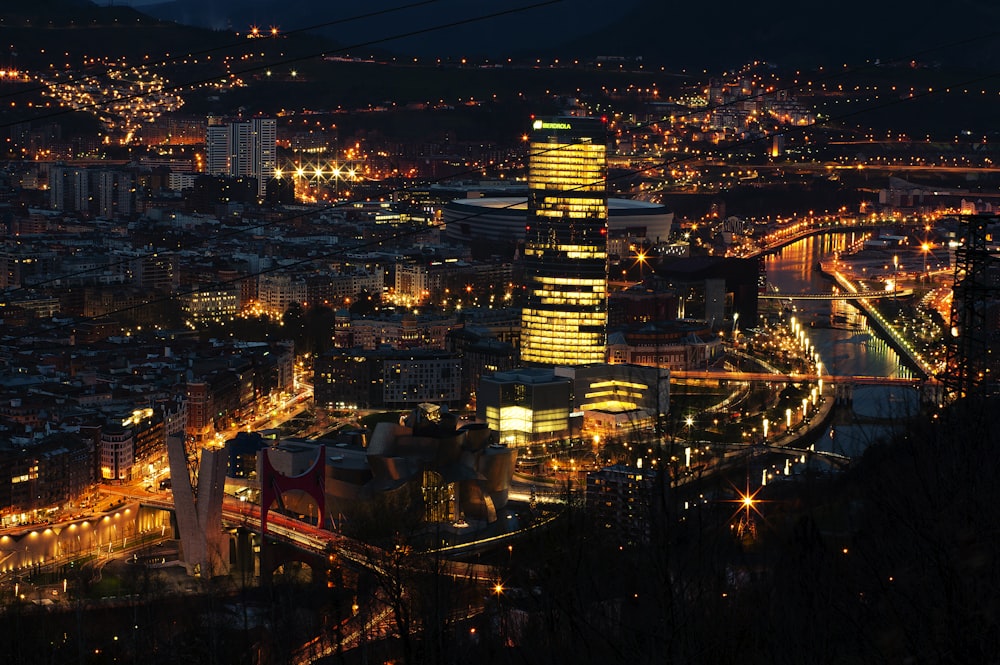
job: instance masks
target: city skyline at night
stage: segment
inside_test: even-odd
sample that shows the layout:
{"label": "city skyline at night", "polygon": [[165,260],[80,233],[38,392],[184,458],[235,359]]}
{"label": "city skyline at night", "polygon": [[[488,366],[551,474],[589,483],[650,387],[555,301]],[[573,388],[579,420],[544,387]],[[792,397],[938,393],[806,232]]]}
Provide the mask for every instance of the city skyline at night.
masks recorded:
{"label": "city skyline at night", "polygon": [[997,620],[996,437],[990,431],[1000,330],[1000,79],[993,74],[1000,8],[970,2],[943,9],[924,1],[777,10],[725,1],[711,10],[646,1],[528,0],[479,5],[448,0],[305,6],[268,0],[13,0],[0,10],[0,444],[0,629],[9,663],[285,665],[525,663],[980,663],[996,651]]}

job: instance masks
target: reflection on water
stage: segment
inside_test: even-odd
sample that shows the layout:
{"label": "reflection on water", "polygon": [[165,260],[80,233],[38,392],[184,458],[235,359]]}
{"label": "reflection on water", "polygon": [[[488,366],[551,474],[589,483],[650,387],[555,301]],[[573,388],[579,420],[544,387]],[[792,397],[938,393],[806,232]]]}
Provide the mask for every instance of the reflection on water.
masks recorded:
{"label": "reflection on water", "polygon": [[855,406],[854,413],[861,418],[874,418],[894,420],[915,416],[919,409],[919,394],[915,388],[902,386],[884,387],[867,386],[855,388],[853,392]]}
{"label": "reflection on water", "polygon": [[[860,456],[868,446],[880,440],[888,438],[900,432],[905,423],[905,419],[917,415],[920,405],[918,392],[914,387],[896,386],[887,387],[867,386],[854,389],[853,415],[860,421],[854,424],[832,426],[828,428],[821,439],[816,442],[816,449],[856,457]],[[877,419],[883,422],[863,422],[864,419]]]}
{"label": "reflection on water", "polygon": [[853,458],[860,457],[869,446],[891,436],[895,432],[891,426],[878,426],[870,425],[850,425],[827,429],[822,438],[816,442],[815,448],[821,451],[837,453]]}
{"label": "reflection on water", "polygon": [[[815,346],[827,373],[844,376],[870,376],[911,378],[915,375],[903,362],[899,354],[870,327],[866,317],[849,301],[793,301],[794,315],[808,327],[808,337]],[[884,423],[861,422],[828,429],[816,444],[816,449],[840,453],[853,457],[859,456],[871,443],[893,434],[893,422],[915,413],[919,406],[919,397],[912,387],[872,387],[855,388],[854,397],[854,413],[857,418],[890,419]],[[784,293],[829,292],[835,284],[820,273],[818,265],[821,259],[846,248],[861,239],[861,234],[833,234],[803,239],[765,258],[768,283]]]}
{"label": "reflection on water", "polygon": [[[819,353],[826,372],[836,375],[877,376],[911,378],[913,374],[896,352],[869,327],[867,319],[850,301],[793,301],[794,313],[808,328],[808,337]],[[808,237],[784,248],[766,258],[767,282],[785,293],[830,292],[835,284],[820,273],[818,265],[822,258],[842,250],[861,239],[860,235],[851,233]]]}

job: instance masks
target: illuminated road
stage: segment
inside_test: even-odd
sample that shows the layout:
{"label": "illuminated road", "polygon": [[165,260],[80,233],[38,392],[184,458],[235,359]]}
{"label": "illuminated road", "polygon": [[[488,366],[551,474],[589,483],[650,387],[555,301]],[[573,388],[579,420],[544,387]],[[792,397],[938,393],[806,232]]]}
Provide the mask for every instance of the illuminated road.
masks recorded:
{"label": "illuminated road", "polygon": [[753,382],[772,382],[801,383],[816,382],[821,378],[826,384],[879,385],[885,386],[898,385],[910,385],[915,386],[924,382],[920,379],[913,378],[866,376],[849,376],[788,373],[746,372],[719,370],[672,370],[670,379],[689,379],[722,380]]}
{"label": "illuminated road", "polygon": [[904,297],[914,294],[912,289],[898,289],[894,290],[866,291],[862,293],[854,292],[824,293],[776,293],[758,294],[758,299],[788,300],[855,300],[861,297],[872,299]]}
{"label": "illuminated road", "polygon": [[[307,552],[324,556],[332,554],[367,569],[385,573],[381,566],[389,557],[389,553],[380,548],[287,516],[272,510],[268,513],[267,536]],[[261,511],[259,506],[227,496],[223,504],[223,521],[226,525],[243,527],[261,534]],[[448,576],[492,584],[496,581],[496,572],[492,566],[444,560],[437,563],[439,572]],[[456,552],[508,539],[510,534],[500,537],[492,538],[459,547],[443,548],[439,551]],[[420,557],[415,557],[412,566],[416,568],[422,568]]]}
{"label": "illuminated road", "polygon": [[291,656],[291,663],[307,665],[320,659],[361,647],[370,642],[377,636],[387,633],[394,628],[393,613],[391,607],[387,605],[373,613],[367,612],[357,614],[341,624],[339,643],[335,642],[332,635],[334,631],[328,627],[323,633],[302,645]]}

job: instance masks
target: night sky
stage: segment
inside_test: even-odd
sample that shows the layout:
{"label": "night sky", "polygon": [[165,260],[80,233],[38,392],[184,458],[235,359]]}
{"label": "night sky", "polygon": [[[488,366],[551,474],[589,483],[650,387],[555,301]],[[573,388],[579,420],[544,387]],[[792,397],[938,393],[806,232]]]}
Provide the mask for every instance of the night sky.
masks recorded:
{"label": "night sky", "polygon": [[[377,17],[352,21],[323,29],[323,34],[344,45],[378,40],[380,48],[396,53],[429,56],[511,57],[528,54],[590,57],[598,55],[642,55],[650,61],[675,67],[732,66],[759,58],[782,65],[804,66],[915,56],[933,63],[941,61],[975,67],[1000,63],[1000,39],[997,35],[954,47],[959,40],[987,35],[1000,21],[1000,4],[975,0],[956,0],[945,5],[935,0],[890,0],[873,3],[866,0],[842,0],[836,3],[756,4],[733,0],[719,0],[708,7],[700,3],[676,3],[659,0],[555,0],[543,7],[546,0],[423,0],[372,0],[361,3],[290,2],[279,0],[96,0],[97,4],[129,5],[153,16],[204,27],[242,31],[253,25],[289,30],[383,10],[394,10]],[[509,10],[513,13],[441,30],[432,28]],[[408,32],[422,33],[403,39],[390,39]]]}

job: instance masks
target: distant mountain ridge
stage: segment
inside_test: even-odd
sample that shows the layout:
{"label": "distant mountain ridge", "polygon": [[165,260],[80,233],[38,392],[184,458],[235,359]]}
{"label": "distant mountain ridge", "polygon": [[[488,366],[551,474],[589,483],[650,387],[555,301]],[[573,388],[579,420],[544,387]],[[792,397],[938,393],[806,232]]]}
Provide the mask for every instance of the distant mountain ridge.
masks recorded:
{"label": "distant mountain ridge", "polygon": [[[708,7],[699,3],[677,3],[660,0],[625,0],[612,4],[590,0],[564,0],[556,3],[421,36],[384,42],[381,47],[396,53],[429,56],[476,56],[505,57],[528,54],[586,57],[611,54],[640,56],[653,62],[680,67],[726,67],[757,59],[790,65],[833,64],[869,59],[921,55],[923,59],[974,65],[1000,61],[997,38],[952,49],[934,48],[981,34],[1000,23],[1000,4],[981,0],[954,0],[944,5],[936,0],[883,1],[847,0],[825,4],[756,4],[733,0],[718,0]],[[399,7],[408,3],[373,0],[362,5],[287,2],[283,0],[114,0],[112,4],[129,4],[151,16],[202,27],[243,31],[253,24],[294,29],[356,14]],[[346,44],[373,41],[474,16],[532,5],[531,0],[470,3],[465,0],[436,0],[423,6],[325,29],[324,35]],[[112,0],[94,0],[107,5]]]}
{"label": "distant mountain ridge", "polygon": [[[79,65],[87,58],[119,57],[127,56],[132,63],[148,54],[160,57],[164,54],[197,51],[232,40],[230,36],[213,33],[200,28],[177,24],[149,16],[125,5],[99,6],[88,0],[47,0],[40,2],[25,0],[4,0],[0,15],[0,40],[4,47],[0,54],[0,65],[27,68],[46,68],[52,66],[71,68]],[[65,54],[65,59],[53,60],[57,54]]]}
{"label": "distant mountain ridge", "polygon": [[570,49],[584,50],[595,42],[624,55],[644,54],[689,67],[708,66],[734,66],[757,59],[790,66],[833,65],[879,59],[885,62],[902,57],[974,66],[996,61],[1000,48],[1000,4],[975,0],[954,0],[944,5],[936,0],[889,0],[875,3],[868,0],[840,0],[835,3],[756,4],[726,0],[713,1],[710,11],[697,3],[668,3],[656,0],[642,0],[637,6],[604,28],[568,45]]}

